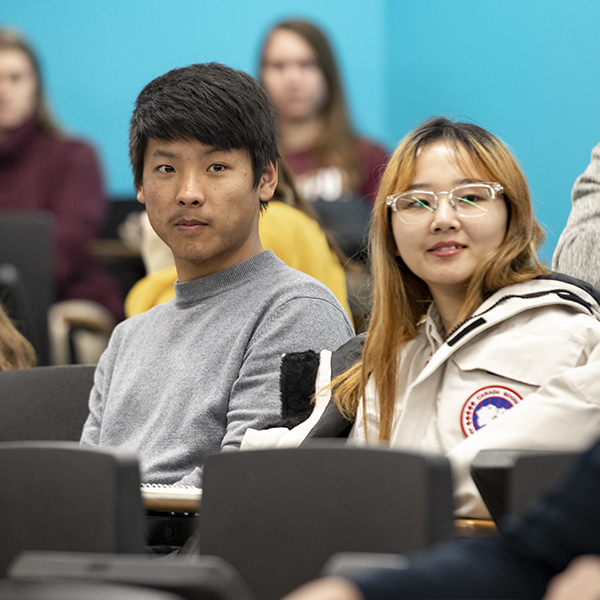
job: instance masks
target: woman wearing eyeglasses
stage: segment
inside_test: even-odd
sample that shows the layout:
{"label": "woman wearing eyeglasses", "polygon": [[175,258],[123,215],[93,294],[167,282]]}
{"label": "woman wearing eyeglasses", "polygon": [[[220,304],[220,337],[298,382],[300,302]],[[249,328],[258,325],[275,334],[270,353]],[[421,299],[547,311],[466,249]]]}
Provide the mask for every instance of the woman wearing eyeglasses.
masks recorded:
{"label": "woman wearing eyeglasses", "polygon": [[[312,364],[316,377],[316,397],[311,416],[295,427],[248,433],[241,448],[298,444],[306,437],[347,435],[356,442],[446,453],[455,471],[457,516],[485,518],[489,515],[469,475],[470,462],[482,448],[582,449],[591,444],[600,429],[600,312],[598,293],[585,283],[547,271],[535,254],[544,234],[534,217],[527,182],[514,157],[500,140],[478,126],[435,118],[418,127],[401,142],[385,170],[376,200],[370,234],[370,246],[374,277],[374,307],[368,331],[333,353],[285,356],[282,368],[283,415],[312,398],[297,398],[298,384]],[[286,425],[297,425],[291,418]]]}

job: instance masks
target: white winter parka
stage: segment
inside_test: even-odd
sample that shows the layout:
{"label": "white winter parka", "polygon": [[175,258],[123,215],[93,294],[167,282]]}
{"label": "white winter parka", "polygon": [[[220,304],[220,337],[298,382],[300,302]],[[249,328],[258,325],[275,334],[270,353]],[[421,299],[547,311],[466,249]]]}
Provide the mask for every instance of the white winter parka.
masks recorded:
{"label": "white winter parka", "polygon": [[[490,518],[469,473],[470,463],[482,448],[500,448],[544,450],[583,450],[600,436],[600,297],[595,289],[580,281],[558,274],[503,288],[485,301],[473,315],[443,339],[437,310],[432,306],[416,338],[401,351],[398,379],[398,394],[390,443],[391,447],[442,452],[447,455],[453,467],[457,517]],[[248,431],[241,448],[296,445],[309,435],[315,424],[327,417],[325,409],[330,403],[329,391],[318,395],[310,418],[291,430],[280,428],[262,432]],[[361,405],[348,438],[365,443],[378,443],[378,402],[374,382],[370,381],[366,391],[366,419]],[[320,389],[330,376],[331,353],[322,351],[316,388]]]}

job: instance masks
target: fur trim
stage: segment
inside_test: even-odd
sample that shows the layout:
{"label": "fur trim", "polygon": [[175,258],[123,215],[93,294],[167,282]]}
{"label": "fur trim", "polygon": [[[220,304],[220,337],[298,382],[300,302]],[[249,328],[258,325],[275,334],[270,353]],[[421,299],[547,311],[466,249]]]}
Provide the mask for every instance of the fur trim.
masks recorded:
{"label": "fur trim", "polygon": [[320,355],[314,351],[310,351],[285,354],[282,359],[280,374],[281,415],[283,422],[283,426],[291,428],[306,420],[310,415],[313,409],[312,399],[315,393],[315,383],[319,365]]}

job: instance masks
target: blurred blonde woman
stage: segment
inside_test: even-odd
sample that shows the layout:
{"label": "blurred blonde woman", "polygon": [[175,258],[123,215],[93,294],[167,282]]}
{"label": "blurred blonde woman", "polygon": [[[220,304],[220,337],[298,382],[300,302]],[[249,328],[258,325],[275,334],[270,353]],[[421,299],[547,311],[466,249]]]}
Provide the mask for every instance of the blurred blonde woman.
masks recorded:
{"label": "blurred blonde woman", "polygon": [[313,204],[325,229],[332,231],[346,256],[363,258],[365,236],[380,178],[388,158],[388,151],[378,143],[358,134],[353,125],[346,101],[339,70],[332,46],[325,33],[314,23],[301,19],[290,19],[275,24],[265,36],[260,55],[259,80],[269,95],[276,109],[278,142],[280,152],[291,172],[299,191],[305,199]]}
{"label": "blurred blonde woman", "polygon": [[7,371],[13,369],[23,369],[35,366],[36,362],[36,355],[32,346],[29,342],[16,328],[7,315],[2,305],[0,303],[0,371]]}
{"label": "blurred blonde woman", "polygon": [[273,102],[277,112],[277,126],[280,150],[297,182],[300,192],[309,202],[317,199],[334,200],[350,195],[366,198],[370,205],[374,201],[380,177],[387,159],[387,151],[380,145],[356,134],[347,107],[337,62],[330,43],[324,32],[313,23],[299,18],[280,22],[273,26],[266,36],[261,50],[259,79]]}

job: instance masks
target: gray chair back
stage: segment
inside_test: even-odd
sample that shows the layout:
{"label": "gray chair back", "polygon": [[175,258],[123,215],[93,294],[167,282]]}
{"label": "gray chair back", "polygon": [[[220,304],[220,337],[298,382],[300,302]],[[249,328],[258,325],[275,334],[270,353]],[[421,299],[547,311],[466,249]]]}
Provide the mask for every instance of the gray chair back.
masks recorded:
{"label": "gray chair back", "polygon": [[337,551],[404,553],[421,549],[453,535],[452,488],[449,462],[444,456],[375,448],[355,447],[322,442],[293,449],[262,450],[234,453],[223,453],[207,457],[204,468],[203,497],[200,518],[200,553],[222,557],[234,566],[261,600],[276,600],[299,585],[317,576],[326,560]]}
{"label": "gray chair back", "polygon": [[582,452],[572,451],[544,451],[500,449],[486,449],[479,452],[471,465],[471,475],[494,521],[498,524],[505,516],[521,517],[559,483],[567,474],[570,468]]}
{"label": "gray chair back", "polygon": [[47,320],[48,310],[55,300],[54,261],[54,247],[52,229],[53,218],[51,212],[26,212],[0,211],[0,263],[13,265],[18,272],[24,299],[18,302],[17,311],[23,314],[11,314],[11,316],[21,322],[25,329],[24,334],[34,346],[38,355],[38,360],[41,365],[49,364],[49,349]]}
{"label": "gray chair back", "polygon": [[152,589],[98,582],[44,581],[7,581],[0,581],[0,599],[5,600],[183,600],[180,596],[170,593]]}
{"label": "gray chair back", "polygon": [[88,401],[93,382],[95,366],[85,365],[65,365],[36,367],[30,369],[5,371],[0,373],[0,442],[13,441],[48,440],[79,441],[88,412]]}
{"label": "gray chair back", "polygon": [[114,449],[82,446],[75,442],[0,442],[0,578],[5,576],[8,565],[20,553],[26,550],[50,550],[131,553],[144,551],[144,511],[140,491],[140,480],[138,463],[134,454]]}
{"label": "gray chair back", "polygon": [[67,579],[71,580],[100,581],[156,588],[175,593],[187,600],[255,600],[244,581],[231,565],[219,557],[190,555],[170,557],[166,560],[159,560],[153,555],[128,555],[57,552],[25,552],[14,561],[9,572],[9,577],[14,580],[26,581]]}

